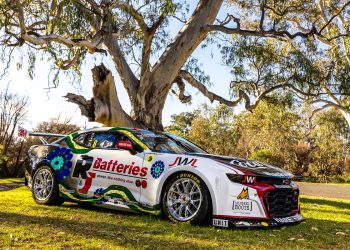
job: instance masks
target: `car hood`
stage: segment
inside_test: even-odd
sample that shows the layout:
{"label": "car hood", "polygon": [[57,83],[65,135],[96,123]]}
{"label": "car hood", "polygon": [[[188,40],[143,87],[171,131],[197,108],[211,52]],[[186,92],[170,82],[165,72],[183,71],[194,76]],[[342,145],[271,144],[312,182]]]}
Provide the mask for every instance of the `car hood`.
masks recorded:
{"label": "car hood", "polygon": [[293,176],[292,174],[285,170],[281,168],[265,163],[243,159],[241,158],[224,156],[208,154],[201,154],[195,153],[197,154],[193,154],[204,158],[208,158],[213,160],[224,164],[235,168],[245,173],[252,173],[261,176],[270,176],[277,177],[292,178]]}

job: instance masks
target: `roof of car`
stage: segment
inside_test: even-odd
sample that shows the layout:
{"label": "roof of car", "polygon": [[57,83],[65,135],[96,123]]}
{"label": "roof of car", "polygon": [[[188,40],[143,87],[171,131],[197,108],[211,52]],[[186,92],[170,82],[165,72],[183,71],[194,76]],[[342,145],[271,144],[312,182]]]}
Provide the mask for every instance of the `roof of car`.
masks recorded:
{"label": "roof of car", "polygon": [[78,133],[89,132],[99,132],[108,131],[112,129],[123,129],[137,132],[138,131],[149,132],[153,132],[155,131],[149,130],[136,128],[120,127],[96,127],[94,128],[83,130],[78,131]]}

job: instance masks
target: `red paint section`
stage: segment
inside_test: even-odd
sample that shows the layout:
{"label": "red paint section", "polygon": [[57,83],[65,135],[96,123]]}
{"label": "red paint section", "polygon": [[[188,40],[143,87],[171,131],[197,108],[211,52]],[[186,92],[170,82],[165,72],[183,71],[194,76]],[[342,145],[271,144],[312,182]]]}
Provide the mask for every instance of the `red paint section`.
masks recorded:
{"label": "red paint section", "polygon": [[268,218],[260,217],[255,217],[245,216],[247,217],[239,216],[235,216],[219,215],[213,215],[213,218],[218,219],[248,219],[261,220],[265,220]]}
{"label": "red paint section", "polygon": [[96,177],[96,173],[90,172],[88,172],[88,176],[89,175],[86,179],[84,187],[78,190],[78,192],[83,194],[87,194],[92,184],[92,180]]}
{"label": "red paint section", "polygon": [[175,161],[171,164],[169,165],[170,167],[175,166],[175,165],[177,162],[179,158],[180,157],[176,157]]}
{"label": "red paint section", "polygon": [[198,166],[195,166],[195,165],[197,161],[197,159],[193,159],[191,166],[195,168]]}
{"label": "red paint section", "polygon": [[133,147],[132,143],[129,141],[119,141],[116,146],[117,148],[124,149],[132,149]]}

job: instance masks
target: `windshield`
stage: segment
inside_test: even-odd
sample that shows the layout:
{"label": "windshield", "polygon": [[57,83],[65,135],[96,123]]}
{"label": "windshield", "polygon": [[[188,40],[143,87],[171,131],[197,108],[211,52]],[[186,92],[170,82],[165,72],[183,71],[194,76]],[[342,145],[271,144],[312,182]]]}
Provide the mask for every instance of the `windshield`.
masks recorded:
{"label": "windshield", "polygon": [[189,153],[207,153],[201,149],[197,146],[181,137],[172,134],[166,133],[156,133],[151,131],[145,130],[134,130],[133,132],[140,138],[143,143],[147,145],[147,146],[151,151],[165,153],[176,153],[180,154]]}
{"label": "windshield", "polygon": [[185,139],[179,136],[173,134],[167,133],[166,134],[167,136],[176,141],[176,143],[181,145],[183,147],[187,149],[187,152],[192,153],[198,153],[207,154],[207,152],[198,146],[188,140]]}
{"label": "windshield", "polygon": [[179,145],[173,140],[169,138],[165,135],[161,133],[155,133],[151,131],[143,130],[139,130],[137,131],[133,131],[149,149],[155,152],[168,153],[176,153],[181,154],[189,152],[186,149]]}

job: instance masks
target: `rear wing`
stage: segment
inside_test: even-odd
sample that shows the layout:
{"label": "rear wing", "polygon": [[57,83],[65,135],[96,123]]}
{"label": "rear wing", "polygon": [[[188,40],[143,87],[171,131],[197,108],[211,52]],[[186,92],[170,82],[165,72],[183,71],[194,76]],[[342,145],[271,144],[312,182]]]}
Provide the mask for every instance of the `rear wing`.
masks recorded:
{"label": "rear wing", "polygon": [[58,134],[51,133],[33,132],[28,130],[20,126],[18,128],[18,137],[23,138],[28,138],[30,136],[39,136],[40,141],[44,144],[48,144],[48,142],[43,138],[46,137],[65,137],[68,135]]}

